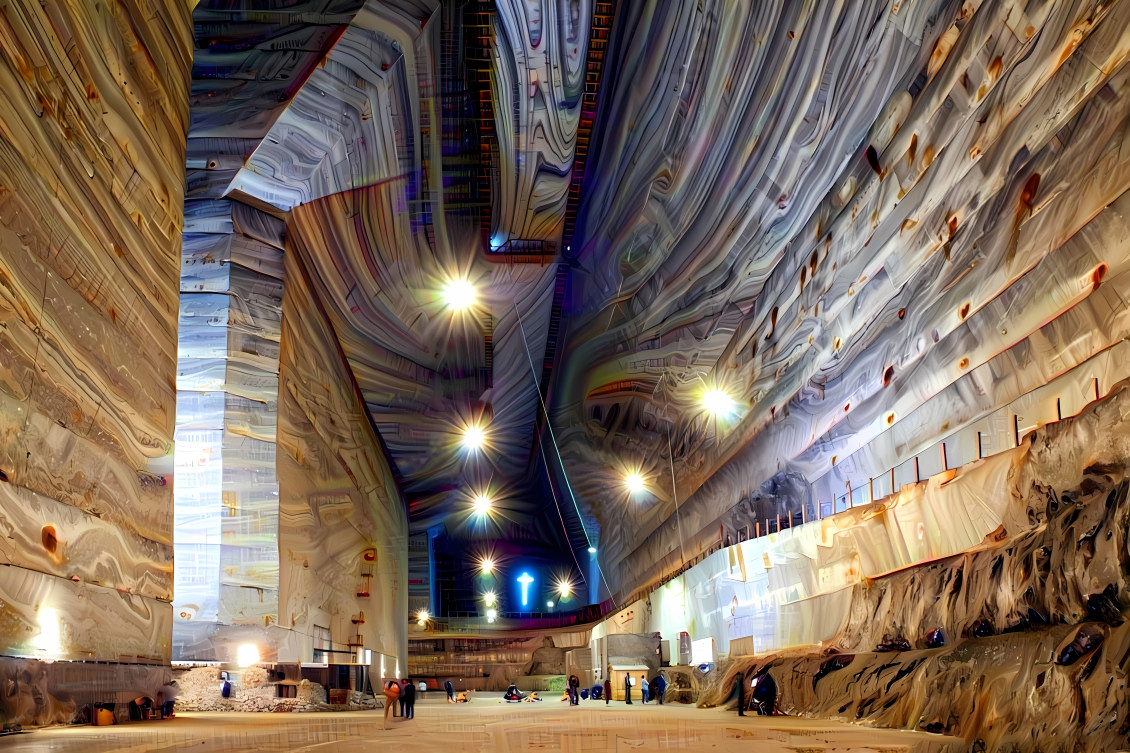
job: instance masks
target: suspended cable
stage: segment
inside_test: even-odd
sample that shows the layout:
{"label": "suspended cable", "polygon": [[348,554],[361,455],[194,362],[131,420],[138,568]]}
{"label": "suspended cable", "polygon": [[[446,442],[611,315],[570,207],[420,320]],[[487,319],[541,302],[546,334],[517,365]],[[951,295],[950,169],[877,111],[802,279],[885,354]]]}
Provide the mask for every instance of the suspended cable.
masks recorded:
{"label": "suspended cable", "polygon": [[[576,510],[580,527],[589,547],[593,547],[593,542],[584,525],[582,514],[571,486],[553,430],[551,421],[541,391],[526,335],[522,318],[515,302],[514,308],[532,376],[536,395],[540,406],[545,417],[545,425],[553,445],[566,487]],[[617,610],[619,605],[609,585],[598,558],[596,566],[601,579]],[[553,480],[550,474],[549,481],[552,494],[553,486]],[[547,457],[545,461],[547,474],[550,473]],[[555,505],[557,504],[556,495],[553,494]],[[539,447],[541,447],[541,441],[539,436]],[[576,561],[576,556],[574,552],[573,556]],[[560,506],[558,510],[560,515]]]}

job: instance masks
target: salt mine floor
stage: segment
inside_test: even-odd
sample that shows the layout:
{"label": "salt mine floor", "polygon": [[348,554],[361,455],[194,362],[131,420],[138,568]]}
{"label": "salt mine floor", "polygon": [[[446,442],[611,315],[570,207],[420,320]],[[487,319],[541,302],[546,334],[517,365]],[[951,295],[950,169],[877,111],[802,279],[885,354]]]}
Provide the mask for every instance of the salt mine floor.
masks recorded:
{"label": "salt mine floor", "polygon": [[254,713],[181,713],[171,720],[134,723],[109,727],[55,727],[13,736],[2,741],[5,753],[100,753],[113,751],[148,752],[316,751],[320,753],[357,753],[361,750],[426,751],[430,753],[549,751],[611,751],[615,752],[664,750],[852,752],[889,753],[955,753],[966,748],[960,739],[924,733],[869,728],[841,723],[788,717],[738,717],[735,712],[673,704],[662,705],[585,702],[575,709],[553,699],[537,703],[507,704],[484,694],[467,704],[450,705],[441,698],[418,701],[415,720],[390,719],[388,729],[383,729],[383,711],[290,714]]}

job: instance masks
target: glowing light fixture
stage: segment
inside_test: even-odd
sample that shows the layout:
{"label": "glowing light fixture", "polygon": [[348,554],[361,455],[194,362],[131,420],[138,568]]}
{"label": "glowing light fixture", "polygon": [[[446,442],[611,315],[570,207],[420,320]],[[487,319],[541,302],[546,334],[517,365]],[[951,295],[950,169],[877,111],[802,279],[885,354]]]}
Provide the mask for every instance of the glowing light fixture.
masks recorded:
{"label": "glowing light fixture", "polygon": [[488,607],[493,607],[495,604],[497,599],[496,594],[492,591],[488,591],[483,594],[483,598],[484,604]]}
{"label": "glowing light fixture", "polygon": [[641,473],[637,471],[631,471],[624,476],[624,483],[629,493],[634,495],[643,491],[646,489],[645,479]]}
{"label": "glowing light fixture", "polygon": [[488,575],[492,573],[494,566],[494,562],[490,559],[483,559],[480,564],[480,569],[482,573]]}
{"label": "glowing light fixture", "polygon": [[474,424],[465,428],[463,432],[462,444],[465,449],[473,451],[480,450],[483,446],[486,438],[484,429],[481,425]]}
{"label": "glowing light fixture", "polygon": [[430,618],[430,613],[426,610],[420,610],[417,614],[417,621],[419,625],[424,625]]}
{"label": "glowing light fixture", "polygon": [[256,664],[260,661],[260,655],[257,646],[253,644],[243,644],[238,647],[237,654],[237,663],[242,668],[250,667]]}
{"label": "glowing light fixture", "polygon": [[573,587],[571,582],[564,580],[559,580],[556,584],[556,589],[561,599],[568,598],[572,593]]}
{"label": "glowing light fixture", "polygon": [[493,506],[493,501],[487,496],[480,494],[473,499],[473,510],[476,515],[484,516],[489,514]]}
{"label": "glowing light fixture", "polygon": [[527,572],[523,572],[516,580],[521,584],[522,592],[521,598],[522,606],[528,606],[529,586],[534,582],[534,578],[530,576]]}
{"label": "glowing light fixture", "polygon": [[475,288],[467,279],[455,278],[447,282],[442,291],[444,302],[456,312],[470,307],[476,302],[477,294]]}
{"label": "glowing light fixture", "polygon": [[592,554],[596,554],[598,552],[597,551],[596,547],[592,546],[588,547],[588,553]]}
{"label": "glowing light fixture", "polygon": [[554,601],[550,600],[546,602],[546,606],[551,609],[554,607]]}
{"label": "glowing light fixture", "polygon": [[718,417],[724,417],[732,415],[735,411],[735,403],[732,397],[722,389],[715,387],[705,391],[702,400],[704,409],[713,416]]}
{"label": "glowing light fixture", "polygon": [[498,614],[497,610],[492,608],[487,610],[486,615],[488,622],[494,622],[497,618]]}
{"label": "glowing light fixture", "polygon": [[37,620],[40,630],[39,634],[35,638],[33,644],[37,651],[47,658],[53,658],[63,652],[62,637],[58,611],[50,607],[40,607],[37,612]]}

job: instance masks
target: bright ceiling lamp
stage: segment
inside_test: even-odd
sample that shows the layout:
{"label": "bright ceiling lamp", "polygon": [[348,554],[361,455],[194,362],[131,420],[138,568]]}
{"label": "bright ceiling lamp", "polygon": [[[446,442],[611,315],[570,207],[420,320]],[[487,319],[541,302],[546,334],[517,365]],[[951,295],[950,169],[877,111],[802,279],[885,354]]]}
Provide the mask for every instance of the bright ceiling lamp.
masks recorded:
{"label": "bright ceiling lamp", "polygon": [[638,471],[630,471],[624,475],[624,484],[630,494],[634,495],[643,492],[646,488],[646,483],[642,474]]}
{"label": "bright ceiling lamp", "polygon": [[474,305],[477,297],[477,292],[475,288],[467,279],[456,278],[448,281],[442,291],[443,299],[446,305],[456,311],[464,310]]}
{"label": "bright ceiling lamp", "polygon": [[703,407],[707,412],[716,417],[726,417],[732,415],[735,411],[735,402],[731,396],[723,390],[715,387],[706,390],[703,395],[702,401]]}
{"label": "bright ceiling lamp", "polygon": [[561,599],[566,599],[572,594],[573,588],[572,583],[563,579],[556,582],[556,590]]}
{"label": "bright ceiling lamp", "polygon": [[493,507],[493,502],[488,496],[481,494],[475,496],[472,502],[474,513],[479,516],[488,516]]}
{"label": "bright ceiling lamp", "polygon": [[487,621],[492,623],[498,618],[498,613],[496,609],[488,609],[486,613]]}
{"label": "bright ceiling lamp", "polygon": [[419,625],[424,625],[430,618],[430,613],[426,610],[420,610],[417,614],[417,621]]}
{"label": "bright ceiling lamp", "polygon": [[466,427],[463,431],[462,444],[465,449],[472,451],[480,450],[484,445],[486,437],[485,431],[481,425],[474,424]]}
{"label": "bright ceiling lamp", "polygon": [[494,563],[491,559],[487,558],[480,561],[480,571],[484,574],[488,575],[492,573],[494,567]]}
{"label": "bright ceiling lamp", "polygon": [[483,594],[483,600],[484,604],[488,607],[493,607],[496,603],[497,598],[495,593],[492,591],[488,591]]}
{"label": "bright ceiling lamp", "polygon": [[237,662],[240,668],[245,668],[250,667],[260,662],[260,655],[256,644],[243,644],[238,647],[237,654]]}

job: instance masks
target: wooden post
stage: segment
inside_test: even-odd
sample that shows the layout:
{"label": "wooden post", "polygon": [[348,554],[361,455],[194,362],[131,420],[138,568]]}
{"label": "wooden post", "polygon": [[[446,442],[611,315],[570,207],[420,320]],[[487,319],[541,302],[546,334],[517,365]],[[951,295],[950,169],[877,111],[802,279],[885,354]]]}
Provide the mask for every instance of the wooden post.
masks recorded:
{"label": "wooden post", "polygon": [[914,462],[915,482],[917,483],[921,481],[919,466],[919,457],[916,455],[914,458]]}
{"label": "wooden post", "polygon": [[940,444],[940,451],[943,470],[947,470],[949,469],[948,465],[945,442],[944,439]]}

